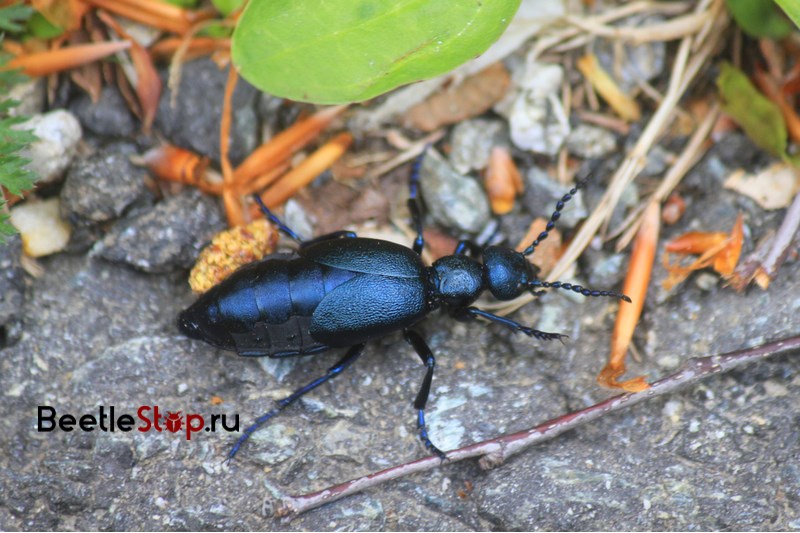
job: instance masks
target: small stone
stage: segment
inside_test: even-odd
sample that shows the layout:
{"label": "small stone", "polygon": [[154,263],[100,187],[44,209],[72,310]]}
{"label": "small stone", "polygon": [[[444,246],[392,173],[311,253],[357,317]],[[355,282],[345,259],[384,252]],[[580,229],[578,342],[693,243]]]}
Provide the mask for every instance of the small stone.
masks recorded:
{"label": "small stone", "polygon": [[73,114],[64,110],[56,110],[36,116],[14,128],[31,130],[38,139],[29,145],[27,149],[22,152],[22,156],[30,160],[28,168],[38,176],[37,183],[41,185],[56,183],[60,181],[77,152],[77,147],[82,135],[80,124]]}
{"label": "small stone", "polygon": [[103,89],[97,102],[93,102],[88,94],[82,92],[70,105],[71,110],[76,114],[85,129],[99,136],[108,137],[129,137],[136,132],[138,122],[130,111],[123,97],[115,87],[106,85]]}
{"label": "small stone", "polygon": [[445,161],[437,154],[431,151],[424,159],[422,166],[420,177],[424,200],[431,218],[445,227],[469,233],[478,233],[488,224],[490,217],[489,204],[484,190],[476,180],[458,173]]}
{"label": "small stone", "polygon": [[509,114],[509,122],[512,142],[519,148],[553,156],[557,154],[570,132],[568,117],[561,103],[560,94],[564,72],[560,66],[534,63],[528,66],[522,78],[518,84],[519,92],[511,107]]}
{"label": "small stone", "polygon": [[215,200],[195,190],[186,189],[177,195],[167,198],[151,209],[132,218],[119,221],[100,242],[93,247],[92,254],[114,262],[119,262],[147,272],[156,273],[188,268],[194,263],[200,251],[213,235],[224,227],[224,216]]}
{"label": "small stone", "polygon": [[[613,76],[623,91],[628,92],[635,88],[639,83],[649,81],[661,75],[665,67],[666,49],[665,41],[655,40],[639,44],[624,44],[621,49],[621,60],[617,56],[617,41],[599,39],[595,41],[594,51],[602,67]],[[623,20],[616,26],[623,27],[639,27],[661,23],[665,21],[664,17],[657,15],[634,15]]]}
{"label": "small stone", "polygon": [[0,97],[0,101],[8,99],[16,100],[19,103],[8,111],[9,116],[31,116],[40,114],[43,112],[45,104],[45,87],[43,78],[33,78],[22,82],[13,84],[8,90],[8,94]]}
{"label": "small stone", "polygon": [[715,289],[719,281],[719,277],[713,274],[706,272],[701,272],[694,278],[694,282],[696,286],[702,290],[707,292],[711,291]]}
{"label": "small stone", "polygon": [[[172,105],[172,92],[166,85],[166,75],[162,76],[164,82],[164,90],[161,96],[154,125],[175,145],[195,151],[218,162],[220,155],[220,142],[219,126],[222,114],[222,106],[227,78],[227,69],[221,71],[211,59],[201,59],[186,63],[182,68],[182,75],[175,106]],[[256,110],[258,91],[244,80],[240,79],[233,94],[230,148],[230,158],[234,166],[255,148],[258,122]]]}
{"label": "small stone", "polygon": [[128,155],[115,150],[113,145],[89,157],[77,160],[70,169],[61,192],[61,202],[62,216],[74,225],[92,226],[118,218],[132,204],[147,204],[153,196],[145,185],[146,172],[129,161]]}
{"label": "small stone", "polygon": [[22,244],[20,236],[16,235],[7,238],[5,243],[0,243],[0,348],[4,348],[17,342],[21,335],[22,315],[25,293],[24,272],[20,263],[20,258],[22,251]]}
{"label": "small stone", "polygon": [[[535,166],[530,168],[526,176],[526,185],[523,198],[525,205],[529,212],[536,216],[549,219],[556,204],[570,188],[551,179],[545,171]],[[584,195],[578,194],[572,197],[562,213],[557,226],[561,229],[569,229],[574,227],[577,223],[588,215],[584,202]]]}
{"label": "small stone", "polygon": [[614,255],[596,254],[597,259],[592,261],[584,271],[588,273],[589,286],[598,289],[607,289],[615,287],[621,282],[624,274],[622,269],[625,264],[626,254],[612,254]]}
{"label": "small stone", "polygon": [[450,163],[460,173],[465,174],[471,171],[484,169],[488,164],[491,151],[493,147],[507,144],[507,137],[504,123],[498,120],[478,119],[462,121],[454,127],[451,140],[451,151],[449,155]]}
{"label": "small stone", "polygon": [[579,157],[586,159],[593,159],[603,157],[617,149],[617,142],[614,134],[603,128],[586,124],[580,124],[568,136],[566,142],[567,148],[569,152]]}
{"label": "small stone", "polygon": [[25,253],[31,257],[43,257],[63,250],[69,241],[71,230],[70,226],[60,217],[59,198],[52,198],[44,201],[34,202],[25,202],[12,208],[10,214],[10,221],[20,233]]}

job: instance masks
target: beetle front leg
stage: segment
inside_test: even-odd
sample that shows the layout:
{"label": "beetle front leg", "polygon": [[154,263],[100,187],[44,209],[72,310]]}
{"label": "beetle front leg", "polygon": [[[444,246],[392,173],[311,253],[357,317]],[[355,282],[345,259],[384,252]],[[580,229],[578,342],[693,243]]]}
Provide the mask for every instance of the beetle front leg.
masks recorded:
{"label": "beetle front leg", "polygon": [[428,449],[434,453],[443,461],[446,459],[446,454],[434,445],[429,438],[427,428],[425,421],[424,411],[430,392],[435,364],[435,359],[429,347],[422,337],[417,333],[411,330],[404,330],[404,338],[415,350],[427,368],[426,373],[419,391],[414,403],[414,407],[418,410],[418,419],[417,421],[420,438]]}
{"label": "beetle front leg", "polygon": [[520,332],[530,337],[536,338],[540,340],[559,340],[563,342],[562,339],[568,335],[540,331],[520,324],[508,318],[498,316],[475,307],[467,307],[450,310],[454,318],[461,320],[470,320],[478,317],[482,317],[505,326],[515,332]]}
{"label": "beetle front leg", "polygon": [[340,361],[330,368],[325,375],[298,389],[290,395],[278,401],[278,407],[261,416],[250,426],[244,430],[242,434],[229,452],[227,460],[231,461],[245,441],[260,427],[291,404],[307,393],[339,374],[357,359],[363,351],[365,344],[362,343],[351,347]]}

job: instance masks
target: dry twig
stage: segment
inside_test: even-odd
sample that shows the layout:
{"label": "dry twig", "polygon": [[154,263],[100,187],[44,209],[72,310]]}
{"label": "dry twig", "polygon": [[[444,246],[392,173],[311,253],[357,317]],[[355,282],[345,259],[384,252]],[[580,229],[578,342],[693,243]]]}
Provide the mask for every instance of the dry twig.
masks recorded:
{"label": "dry twig", "polygon": [[[674,373],[655,382],[645,391],[614,396],[591,406],[553,419],[530,429],[467,446],[447,453],[446,464],[478,457],[480,466],[485,469],[497,467],[511,457],[538,443],[543,442],[572,429],[648,399],[664,395],[717,374],[772,356],[800,352],[800,335],[790,338],[765,344],[760,346],[733,351],[725,354],[691,358]],[[430,470],[440,466],[444,463],[436,456],[432,456],[396,466],[319,491],[299,496],[282,496],[276,504],[275,515],[288,520],[304,512],[389,481],[412,474]]]}

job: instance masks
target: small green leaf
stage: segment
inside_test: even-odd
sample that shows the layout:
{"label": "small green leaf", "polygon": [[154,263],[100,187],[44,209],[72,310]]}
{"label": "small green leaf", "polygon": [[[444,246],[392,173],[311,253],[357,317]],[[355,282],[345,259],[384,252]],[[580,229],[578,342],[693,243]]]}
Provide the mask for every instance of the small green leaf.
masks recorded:
{"label": "small green leaf", "polygon": [[32,15],[28,22],[28,29],[33,36],[39,39],[45,40],[55,38],[63,33],[64,29],[51,23],[43,16],[37,12]]}
{"label": "small green leaf", "polygon": [[778,4],[794,23],[796,27],[800,28],[800,3],[796,0],[775,0],[777,4]]}
{"label": "small green leaf", "polygon": [[20,4],[15,4],[7,7],[0,8],[0,31],[8,31],[14,33],[18,33],[24,30],[24,23],[34,12],[33,8]]}
{"label": "small green leaf", "polygon": [[233,12],[233,11],[237,9],[243,4],[244,0],[212,0],[212,4],[216,7],[219,12],[226,16]]}
{"label": "small green leaf", "polygon": [[366,100],[404,84],[437,76],[481,54],[501,35],[519,6],[520,0],[477,1],[473,0],[341,0],[314,1],[278,0],[251,0],[240,18],[233,37],[233,60],[243,77],[263,91],[295,100],[329,104]]}
{"label": "small green leaf", "polygon": [[787,130],[782,114],[778,106],[758,91],[745,74],[731,64],[726,62],[721,64],[721,71],[717,80],[717,84],[722,100],[723,111],[739,124],[748,136],[760,147],[771,154],[786,159]]}
{"label": "small green leaf", "polygon": [[[754,37],[766,37],[776,39],[781,39],[787,36],[793,29],[791,24],[771,0],[727,0],[728,7],[738,26],[746,33]],[[789,3],[793,2],[797,5],[797,0],[785,0]]]}

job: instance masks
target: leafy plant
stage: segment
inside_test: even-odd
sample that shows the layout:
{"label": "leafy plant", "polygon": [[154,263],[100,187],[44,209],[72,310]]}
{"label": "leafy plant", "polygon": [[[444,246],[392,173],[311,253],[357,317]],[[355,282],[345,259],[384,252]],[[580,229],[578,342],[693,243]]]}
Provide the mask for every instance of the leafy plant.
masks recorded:
{"label": "leafy plant", "polygon": [[243,77],[265,92],[295,100],[329,104],[366,100],[404,84],[437,76],[482,53],[502,34],[519,6],[520,0],[477,2],[472,0],[330,0],[323,2],[300,2],[293,0],[250,1],[240,18],[233,36],[232,58]]}
{"label": "leafy plant", "polygon": [[[14,195],[20,195],[25,191],[33,188],[37,176],[25,166],[30,162],[19,154],[36,138],[31,132],[23,129],[13,129],[12,126],[25,122],[27,117],[10,117],[10,110],[18,104],[14,99],[0,100],[0,185]],[[34,11],[29,7],[17,4],[0,9],[0,31],[22,32],[25,28],[25,23]],[[13,85],[26,78],[17,72],[2,69],[8,58],[0,55],[0,95],[6,95]],[[0,243],[7,236],[15,234],[14,228],[9,224],[5,197],[2,189],[0,189]],[[4,35],[0,32],[0,44]]]}

